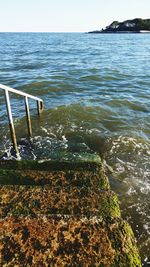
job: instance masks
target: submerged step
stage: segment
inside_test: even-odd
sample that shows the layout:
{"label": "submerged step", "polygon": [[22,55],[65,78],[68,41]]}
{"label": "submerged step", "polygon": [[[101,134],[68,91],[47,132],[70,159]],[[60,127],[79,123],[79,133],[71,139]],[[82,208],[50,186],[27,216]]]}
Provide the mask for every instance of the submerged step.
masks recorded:
{"label": "submerged step", "polygon": [[0,221],[0,235],[1,259],[2,265],[17,266],[97,266],[105,266],[109,267],[124,266],[124,267],[129,266],[135,267],[141,265],[133,234],[131,228],[126,222],[119,218],[108,222],[96,217],[91,218],[70,216],[53,216],[46,217],[48,216],[34,218],[24,217],[20,218],[12,217],[8,217]]}
{"label": "submerged step", "polygon": [[70,186],[66,187],[53,187],[49,186],[0,186],[0,207],[1,205],[0,216],[4,217],[12,215],[15,216],[30,215],[35,216],[41,214],[45,215],[50,214],[60,214],[77,215],[96,216],[100,216],[109,218],[120,217],[120,212],[119,208],[118,199],[116,195],[111,191],[103,191],[98,188],[73,187]]}
{"label": "submerged step", "polygon": [[55,154],[53,152],[53,157],[51,154],[51,159],[36,160],[0,160],[0,169],[27,170],[40,170],[44,171],[49,170],[47,171],[52,171],[56,170],[57,171],[62,170],[60,171],[67,170],[74,170],[78,169],[87,170],[96,170],[97,166],[102,167],[102,161],[100,157],[96,154],[88,153],[79,152],[81,153],[73,153],[67,152],[61,153],[62,152]]}

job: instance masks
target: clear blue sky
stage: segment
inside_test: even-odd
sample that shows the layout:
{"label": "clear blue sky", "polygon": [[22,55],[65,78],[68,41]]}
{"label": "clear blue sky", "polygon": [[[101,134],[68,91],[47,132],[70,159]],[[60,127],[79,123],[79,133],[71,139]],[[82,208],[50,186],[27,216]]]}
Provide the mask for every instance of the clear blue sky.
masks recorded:
{"label": "clear blue sky", "polygon": [[108,25],[114,20],[118,20],[120,21],[128,19],[137,17],[146,18],[150,18],[150,0],[0,0],[0,31],[37,31],[60,32],[83,32],[91,30],[99,29]]}

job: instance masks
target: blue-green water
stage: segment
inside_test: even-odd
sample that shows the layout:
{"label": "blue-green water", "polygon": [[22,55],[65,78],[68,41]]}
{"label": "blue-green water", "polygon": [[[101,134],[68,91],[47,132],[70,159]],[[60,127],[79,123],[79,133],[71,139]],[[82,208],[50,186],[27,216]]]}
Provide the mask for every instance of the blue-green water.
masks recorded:
{"label": "blue-green water", "polygon": [[[33,129],[33,146],[32,151],[26,151],[24,142],[20,143],[20,152],[22,157],[37,158],[46,158],[59,151],[70,151],[75,152],[86,151],[99,153],[104,158],[107,171],[113,190],[119,194],[120,201],[123,216],[131,223],[139,245],[143,262],[148,266],[150,250],[150,216],[149,212],[150,190],[150,34],[103,34],[97,35],[77,34],[25,33],[0,33],[0,83],[7,85],[42,98],[45,104],[45,110],[40,119],[36,115],[36,106],[34,102],[30,101]],[[11,100],[17,135],[19,142],[27,139],[27,133],[23,100],[11,94]],[[10,140],[3,92],[0,92],[0,151],[2,155],[7,150],[7,156],[10,157]]]}

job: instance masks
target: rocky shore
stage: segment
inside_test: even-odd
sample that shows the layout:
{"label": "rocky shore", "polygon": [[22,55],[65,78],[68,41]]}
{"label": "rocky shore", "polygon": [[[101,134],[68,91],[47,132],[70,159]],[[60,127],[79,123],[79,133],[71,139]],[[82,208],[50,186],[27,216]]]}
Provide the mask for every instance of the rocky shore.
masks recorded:
{"label": "rocky shore", "polygon": [[113,22],[108,26],[104,29],[88,32],[91,33],[135,33],[150,32],[150,19],[145,19],[137,18],[132,20],[128,20],[121,22],[115,21]]}

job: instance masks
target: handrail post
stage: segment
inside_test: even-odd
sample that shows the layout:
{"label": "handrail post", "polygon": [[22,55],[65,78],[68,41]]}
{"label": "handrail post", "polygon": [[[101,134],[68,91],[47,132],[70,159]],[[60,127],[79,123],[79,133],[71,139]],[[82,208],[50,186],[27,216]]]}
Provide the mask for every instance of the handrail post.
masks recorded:
{"label": "handrail post", "polygon": [[5,92],[5,96],[7,112],[9,123],[10,133],[13,145],[16,155],[17,158],[20,158],[19,151],[17,145],[16,135],[14,126],[12,114],[11,107],[10,103],[9,92],[19,95],[23,96],[24,97],[26,114],[27,124],[29,137],[32,137],[32,130],[30,113],[29,108],[29,102],[28,100],[29,98],[34,100],[37,101],[37,106],[38,114],[39,116],[44,109],[44,104],[43,100],[39,98],[23,92],[17,90],[7,86],[0,84],[0,89],[3,89]]}
{"label": "handrail post", "polygon": [[26,117],[27,121],[28,131],[29,137],[32,137],[32,130],[31,121],[29,107],[28,97],[26,95],[24,98],[25,103]]}
{"label": "handrail post", "polygon": [[5,90],[5,94],[6,104],[7,112],[9,121],[9,125],[10,129],[11,137],[13,145],[16,155],[17,158],[19,158],[19,153],[17,145],[16,135],[14,126],[12,114],[10,102],[10,99],[8,90]]}
{"label": "handrail post", "polygon": [[37,109],[39,117],[42,111],[43,111],[44,107],[43,101],[41,101],[37,100]]}

